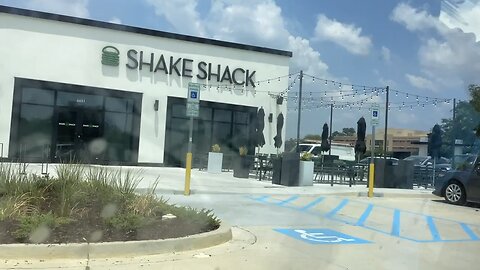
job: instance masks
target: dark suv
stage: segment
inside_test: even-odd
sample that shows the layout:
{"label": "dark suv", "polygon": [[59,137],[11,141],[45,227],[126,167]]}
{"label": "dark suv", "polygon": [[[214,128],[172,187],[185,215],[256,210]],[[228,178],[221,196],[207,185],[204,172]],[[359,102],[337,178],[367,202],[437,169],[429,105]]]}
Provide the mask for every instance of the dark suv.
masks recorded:
{"label": "dark suv", "polygon": [[454,167],[456,169],[445,172],[441,172],[435,182],[435,189],[432,194],[443,197],[450,203],[464,205],[467,201],[480,203],[480,156],[476,155],[470,155],[463,159],[461,163]]}

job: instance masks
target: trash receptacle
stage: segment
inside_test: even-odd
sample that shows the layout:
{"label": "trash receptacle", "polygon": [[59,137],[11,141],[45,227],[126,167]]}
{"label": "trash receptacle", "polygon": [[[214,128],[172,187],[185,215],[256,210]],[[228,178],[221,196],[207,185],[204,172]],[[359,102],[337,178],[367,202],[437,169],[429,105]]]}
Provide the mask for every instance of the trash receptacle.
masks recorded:
{"label": "trash receptacle", "polygon": [[286,186],[298,186],[299,184],[299,170],[300,158],[299,154],[294,152],[295,153],[284,153],[283,158],[282,156],[281,176],[280,174],[281,181],[280,179],[280,184]]}
{"label": "trash receptacle", "polygon": [[374,186],[378,188],[398,188],[413,189],[413,166],[411,162],[407,161],[397,161],[379,158],[374,160],[375,164],[375,182]]}
{"label": "trash receptacle", "polygon": [[282,163],[282,157],[280,156],[276,156],[278,157],[272,158],[272,184],[275,184],[280,185],[281,183]]}

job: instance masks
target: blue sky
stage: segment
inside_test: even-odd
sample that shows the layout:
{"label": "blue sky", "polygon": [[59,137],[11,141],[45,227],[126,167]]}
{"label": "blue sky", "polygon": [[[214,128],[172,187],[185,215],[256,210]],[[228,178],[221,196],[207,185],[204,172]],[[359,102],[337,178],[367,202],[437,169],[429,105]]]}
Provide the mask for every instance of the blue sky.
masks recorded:
{"label": "blue sky", "polygon": [[[326,1],[256,0],[90,0],[0,0],[0,4],[45,11],[160,30],[232,41],[293,51],[294,56],[291,60],[291,71],[303,70],[307,73],[316,77],[362,85],[383,86],[389,85],[392,89],[410,93],[410,100],[404,95],[391,95],[392,103],[412,102],[412,96],[417,95],[432,97],[467,99],[467,84],[480,83],[480,0],[418,0],[402,1],[368,0],[361,1],[347,0]],[[390,110],[389,127],[428,130],[442,118],[450,117],[452,104],[440,103],[435,106],[431,104],[411,110]],[[305,111],[302,121],[302,134],[321,133],[321,125],[329,119],[329,110],[321,108]],[[333,130],[340,130],[344,127],[355,127],[359,116],[366,116],[368,122],[369,110],[363,109],[356,111],[337,109],[335,113]],[[287,137],[294,137],[296,128],[296,111],[289,111],[287,117]],[[324,86],[308,83],[305,91],[325,91]],[[385,98],[381,94],[376,100],[382,104]]]}

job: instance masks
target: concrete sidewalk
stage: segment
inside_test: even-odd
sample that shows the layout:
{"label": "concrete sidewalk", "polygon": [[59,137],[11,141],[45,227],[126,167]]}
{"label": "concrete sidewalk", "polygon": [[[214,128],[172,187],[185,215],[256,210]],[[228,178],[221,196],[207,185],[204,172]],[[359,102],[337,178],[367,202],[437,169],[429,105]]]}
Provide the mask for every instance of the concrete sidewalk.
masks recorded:
{"label": "concrete sidewalk", "polygon": [[[313,186],[295,187],[289,187],[272,184],[271,181],[258,181],[252,174],[250,179],[233,178],[233,171],[216,174],[211,174],[205,171],[194,170],[192,170],[191,187],[191,194],[279,194],[318,195],[322,194],[329,195],[358,196],[366,196],[368,190],[364,182],[351,187],[344,185],[314,184]],[[157,167],[129,167],[125,166],[121,169],[126,169],[141,170],[143,179],[137,188],[141,191],[150,188],[157,178],[161,179],[157,188],[157,194],[183,194],[185,182],[185,168]],[[395,189],[377,188],[374,190],[375,196],[386,197],[435,197],[431,194],[432,190],[422,188],[410,190],[402,189]],[[42,167],[38,164],[30,164],[26,171],[40,173]],[[55,175],[55,164],[51,164],[49,168],[49,173]],[[109,168],[121,168],[117,166],[109,166]]]}

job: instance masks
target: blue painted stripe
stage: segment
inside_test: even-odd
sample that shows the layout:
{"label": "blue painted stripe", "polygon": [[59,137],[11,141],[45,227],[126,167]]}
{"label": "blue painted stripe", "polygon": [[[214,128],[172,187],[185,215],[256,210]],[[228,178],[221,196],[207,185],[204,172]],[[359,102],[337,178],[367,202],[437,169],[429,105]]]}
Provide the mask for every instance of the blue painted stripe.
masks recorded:
{"label": "blue painted stripe", "polygon": [[369,216],[373,208],[373,205],[371,204],[369,204],[361,216],[358,220],[355,225],[358,226],[363,226],[366,220]]}
{"label": "blue painted stripe", "polygon": [[480,239],[471,229],[468,225],[464,223],[460,223],[460,224],[462,228],[467,234],[470,238],[472,240],[480,240]]}
{"label": "blue painted stripe", "polygon": [[432,235],[432,240],[435,241],[440,241],[441,239],[440,235],[434,221],[432,216],[426,216],[426,220],[429,228]]}
{"label": "blue painted stripe", "polygon": [[304,211],[305,211],[313,207],[324,200],[324,197],[319,197],[317,198],[311,202],[299,209],[299,210]]}
{"label": "blue painted stripe", "polygon": [[392,227],[391,234],[393,236],[400,236],[400,210],[396,209],[395,208],[393,215]]}
{"label": "blue painted stripe", "polygon": [[292,196],[285,200],[281,201],[275,204],[282,206],[280,205],[285,205],[299,198],[299,196],[297,195],[293,196]]}
{"label": "blue painted stripe", "polygon": [[265,196],[260,196],[260,197],[253,199],[260,202],[264,202],[266,199],[270,197],[270,195],[263,195]]}
{"label": "blue painted stripe", "polygon": [[333,217],[333,216],[347,205],[349,201],[348,199],[343,199],[335,208],[325,215],[325,216],[329,218]]}

